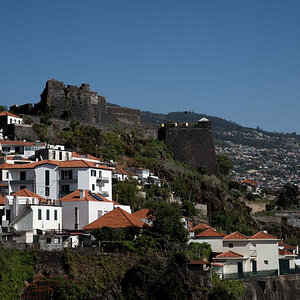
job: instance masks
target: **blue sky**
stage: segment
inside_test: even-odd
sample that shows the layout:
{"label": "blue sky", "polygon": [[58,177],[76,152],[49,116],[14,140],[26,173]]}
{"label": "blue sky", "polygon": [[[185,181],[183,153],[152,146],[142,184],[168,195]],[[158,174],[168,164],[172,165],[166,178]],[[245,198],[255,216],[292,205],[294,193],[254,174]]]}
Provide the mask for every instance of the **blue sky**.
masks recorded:
{"label": "blue sky", "polygon": [[156,112],[192,110],[232,120],[245,126],[260,127],[266,130],[300,133],[299,113],[300,109],[300,1],[259,0],[171,1],[167,0],[161,1],[112,1],[75,1],[29,1],[7,1],[2,3],[0,13],[1,38],[0,43],[0,88],[2,105],[21,104],[27,102],[37,102],[47,80],[53,78],[74,85],[90,83],[91,89],[107,97],[107,101],[121,105]]}

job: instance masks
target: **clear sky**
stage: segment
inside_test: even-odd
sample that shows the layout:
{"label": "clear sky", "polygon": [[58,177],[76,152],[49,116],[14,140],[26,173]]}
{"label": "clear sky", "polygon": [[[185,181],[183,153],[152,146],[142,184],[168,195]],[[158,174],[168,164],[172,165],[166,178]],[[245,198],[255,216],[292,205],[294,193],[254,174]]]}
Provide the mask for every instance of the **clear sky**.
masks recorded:
{"label": "clear sky", "polygon": [[22,104],[28,102],[37,102],[47,80],[53,78],[74,85],[90,83],[91,89],[107,97],[107,101],[121,105],[156,112],[164,112],[190,110],[226,118],[245,126],[260,127],[269,131],[300,132],[300,1],[264,0],[192,0],[184,1],[168,0],[152,1],[108,0],[82,0],[22,1],[1,2],[0,17],[1,34],[0,45],[0,92],[2,105]]}

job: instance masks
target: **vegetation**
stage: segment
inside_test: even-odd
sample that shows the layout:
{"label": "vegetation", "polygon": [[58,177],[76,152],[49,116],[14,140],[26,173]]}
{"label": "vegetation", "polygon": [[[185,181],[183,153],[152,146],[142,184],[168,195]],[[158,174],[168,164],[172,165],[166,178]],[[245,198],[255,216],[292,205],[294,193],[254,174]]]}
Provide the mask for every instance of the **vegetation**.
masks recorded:
{"label": "vegetation", "polygon": [[27,251],[22,251],[6,249],[0,247],[0,299],[5,299],[9,300],[12,299],[18,299],[22,289],[25,281],[31,281],[35,275],[34,270],[34,265],[36,261],[36,257],[35,254]]}

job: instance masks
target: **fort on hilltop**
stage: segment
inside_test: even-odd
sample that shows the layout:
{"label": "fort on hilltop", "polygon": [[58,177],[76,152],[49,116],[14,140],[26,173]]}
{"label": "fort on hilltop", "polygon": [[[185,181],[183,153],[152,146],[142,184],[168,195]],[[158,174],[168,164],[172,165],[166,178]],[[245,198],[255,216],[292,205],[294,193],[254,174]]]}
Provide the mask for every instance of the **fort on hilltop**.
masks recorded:
{"label": "fort on hilltop", "polygon": [[105,123],[132,123],[136,124],[141,122],[141,114],[139,109],[133,109],[109,105],[106,101],[106,97],[99,95],[95,92],[90,90],[89,84],[83,84],[79,87],[70,85],[65,86],[63,82],[58,81],[54,79],[51,79],[46,82],[46,86],[42,93],[40,102],[34,105],[30,103],[19,106],[19,105],[10,106],[10,111],[15,113],[34,114],[38,115],[49,110],[50,110],[54,118],[71,119],[79,120],[84,123],[91,123],[97,125]]}
{"label": "fort on hilltop", "polygon": [[187,164],[197,169],[204,167],[209,175],[218,174],[218,167],[217,162],[210,121],[206,118],[202,118],[196,124],[182,123],[184,124],[170,123],[162,124],[158,132],[158,136],[159,140],[162,140],[171,147],[175,160],[177,160]]}

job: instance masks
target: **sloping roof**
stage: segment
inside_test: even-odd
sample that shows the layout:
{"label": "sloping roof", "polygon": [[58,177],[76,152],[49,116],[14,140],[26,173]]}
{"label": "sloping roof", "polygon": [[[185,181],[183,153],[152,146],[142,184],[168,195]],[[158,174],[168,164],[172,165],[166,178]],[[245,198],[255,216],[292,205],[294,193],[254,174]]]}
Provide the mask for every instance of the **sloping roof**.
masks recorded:
{"label": "sloping roof", "polygon": [[151,216],[148,216],[149,210],[150,209],[142,209],[140,210],[135,212],[131,215],[139,219],[147,219]]}
{"label": "sloping roof", "polygon": [[7,111],[2,112],[0,113],[0,117],[3,116],[9,116],[17,118],[22,119],[22,118],[11,113]]}
{"label": "sloping roof", "polygon": [[66,161],[63,161],[59,162],[59,168],[96,168],[100,169],[113,170],[113,168],[112,168],[98,164],[96,163],[83,160],[70,160]]}
{"label": "sloping roof", "polygon": [[201,222],[199,223],[190,229],[189,231],[194,231],[198,229],[205,229],[212,228],[212,227],[204,223]]}
{"label": "sloping roof", "polygon": [[133,227],[142,228],[145,224],[145,223],[128,213],[119,207],[118,207],[93,222],[85,226],[84,229],[88,230],[93,229],[105,227],[118,228],[129,228]]}
{"label": "sloping roof", "polygon": [[241,239],[242,240],[248,239],[248,237],[236,231],[236,232],[230,234],[224,237],[224,239],[233,240]]}
{"label": "sloping roof", "polygon": [[80,153],[74,152],[72,152],[72,157],[74,157],[82,159],[82,160],[87,159],[100,161],[100,159],[89,154]]}
{"label": "sloping roof", "polygon": [[203,231],[195,235],[195,237],[224,237],[224,234],[220,233],[219,233],[211,228],[208,228]]}
{"label": "sloping roof", "polygon": [[224,252],[216,256],[215,258],[243,258],[243,255],[241,255],[235,252],[228,250],[230,251]]}
{"label": "sloping roof", "polygon": [[262,231],[259,232],[255,234],[248,238],[255,239],[278,239],[278,238],[274,236],[269,234]]}
{"label": "sloping roof", "polygon": [[2,196],[0,196],[0,205],[4,205],[4,197]]}
{"label": "sloping roof", "polygon": [[31,146],[45,146],[45,143],[41,143],[37,145],[35,142],[17,141],[13,140],[15,141],[7,140],[2,140],[1,142],[0,140],[0,144],[5,145],[10,145]]}
{"label": "sloping roof", "polygon": [[12,196],[28,197],[32,197],[37,198],[43,202],[44,203],[48,201],[44,198],[29,190],[25,188],[20,190],[19,191],[12,194]]}
{"label": "sloping roof", "polygon": [[135,175],[134,173],[127,171],[126,171],[122,169],[118,169],[120,168],[116,169],[112,172],[116,174],[121,174],[130,176]]}
{"label": "sloping roof", "polygon": [[[61,199],[62,202],[66,202],[81,201],[88,201],[101,202],[96,198],[92,196],[94,195],[87,190],[84,190],[84,197],[82,198],[80,198],[80,190],[78,189],[73,192],[67,195],[62,198]],[[95,194],[104,202],[105,202],[113,203],[114,202],[107,199],[99,194]]]}
{"label": "sloping roof", "polygon": [[241,185],[243,183],[253,186],[258,186],[258,183],[255,181],[250,179],[246,179],[242,181],[241,180]]}
{"label": "sloping roof", "polygon": [[294,256],[295,254],[291,252],[280,249],[278,249],[278,254],[281,256]]}
{"label": "sloping roof", "polygon": [[39,165],[46,164],[51,164],[56,165],[60,168],[95,168],[100,169],[113,170],[114,169],[104,166],[95,163],[82,160],[74,160],[62,161],[46,160],[42,160],[44,161],[40,161],[24,164],[9,164],[3,163],[5,164],[0,165],[0,169],[32,169]]}

